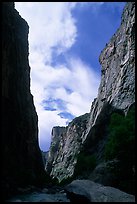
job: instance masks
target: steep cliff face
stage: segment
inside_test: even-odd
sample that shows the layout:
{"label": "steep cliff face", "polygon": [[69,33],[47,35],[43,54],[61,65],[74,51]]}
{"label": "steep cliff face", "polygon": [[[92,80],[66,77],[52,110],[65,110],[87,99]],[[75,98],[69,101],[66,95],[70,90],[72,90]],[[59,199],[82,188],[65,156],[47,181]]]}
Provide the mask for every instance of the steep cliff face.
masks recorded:
{"label": "steep cliff face", "polygon": [[[99,60],[101,64],[102,68],[101,73],[101,81],[100,86],[98,90],[98,94],[97,98],[93,102],[91,108],[89,119],[87,117],[86,123],[82,125],[82,129],[77,128],[79,125],[79,121],[77,124],[77,120],[73,120],[73,125],[69,125],[67,128],[66,133],[64,131],[64,135],[63,148],[61,145],[62,138],[59,134],[57,141],[58,141],[57,150],[53,153],[52,158],[50,165],[51,170],[50,170],[52,177],[57,177],[59,181],[70,176],[74,174],[74,167],[77,161],[74,155],[78,154],[82,147],[83,150],[88,152],[91,154],[96,154],[97,159],[101,161],[107,136],[107,127],[111,113],[116,110],[126,115],[129,108],[135,101],[135,2],[128,2],[125,7],[122,15],[122,19],[120,27],[112,37],[109,42],[101,53]],[[57,142],[52,137],[52,143]],[[81,139],[78,143],[77,138]],[[83,119],[81,115],[81,120]],[[51,152],[52,145],[50,149]]]}
{"label": "steep cliff face", "polygon": [[41,154],[38,143],[38,120],[33,101],[33,97],[30,92],[30,69],[28,61],[28,35],[29,29],[28,25],[25,21],[14,8],[14,2],[3,2],[2,5],[2,141],[2,154],[3,158],[2,169],[2,188],[4,194],[8,195],[8,191],[13,191],[11,190],[18,186],[34,183],[32,184],[37,183],[40,176],[44,173],[44,169]]}
{"label": "steep cliff face", "polygon": [[108,103],[118,109],[122,109],[126,113],[130,105],[135,102],[135,5],[133,2],[129,2],[125,6],[120,27],[117,31],[113,36],[110,41],[101,53],[99,60],[102,67],[101,74],[102,72],[100,86],[98,92],[98,96],[96,101],[91,109],[91,112],[89,124],[89,128],[94,125],[98,116],[101,111],[104,104]]}
{"label": "steep cliff face", "polygon": [[48,155],[46,165],[46,169],[48,173],[50,173],[53,167],[53,163],[56,159],[58,154],[58,150],[64,145],[65,141],[66,132],[67,128],[66,127],[62,127],[56,126],[57,127],[53,127],[52,131],[51,135],[52,134],[50,150],[48,153]]}
{"label": "steep cliff face", "polygon": [[89,118],[89,114],[87,113],[84,115],[76,118],[66,127],[53,127],[52,132],[52,140],[50,150],[48,155],[48,159],[46,165],[46,169],[50,174],[53,178],[56,177],[61,181],[67,177],[71,177],[72,176],[74,172],[74,168],[77,160],[77,156],[80,150],[82,144],[81,142],[85,132],[87,123]]}
{"label": "steep cliff face", "polygon": [[[126,116],[127,110],[128,112],[130,106],[135,103],[135,2],[128,2],[125,7],[123,12],[121,24],[117,31],[112,37],[109,42],[101,53],[99,60],[102,67],[101,73],[102,73],[101,77],[101,81],[98,92],[98,95],[93,104],[91,108],[90,117],[85,136],[86,140],[86,149],[88,146],[92,153],[94,151],[98,152],[98,156],[101,157],[101,149],[103,149],[103,144],[105,144],[105,140],[104,140],[106,133],[104,128],[108,121],[110,114],[115,110],[121,110]],[[102,126],[101,133],[98,127]],[[100,136],[103,135],[103,138]]]}

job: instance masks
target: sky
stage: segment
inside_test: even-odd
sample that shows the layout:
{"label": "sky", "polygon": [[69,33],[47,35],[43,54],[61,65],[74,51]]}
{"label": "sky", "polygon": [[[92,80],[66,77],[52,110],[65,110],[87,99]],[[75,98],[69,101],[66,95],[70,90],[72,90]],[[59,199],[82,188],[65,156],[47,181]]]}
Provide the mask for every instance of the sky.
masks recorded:
{"label": "sky", "polygon": [[57,126],[65,126],[74,118],[90,111],[92,101],[97,97],[101,76],[101,66],[99,63],[99,56],[102,50],[109,41],[120,25],[122,12],[126,2],[15,2],[15,7],[19,13],[27,22],[29,26],[29,62],[31,69],[30,78],[31,76],[31,92],[34,97],[34,102],[38,116],[39,138],[39,143],[41,150],[48,151],[51,141],[51,135],[52,127]]}

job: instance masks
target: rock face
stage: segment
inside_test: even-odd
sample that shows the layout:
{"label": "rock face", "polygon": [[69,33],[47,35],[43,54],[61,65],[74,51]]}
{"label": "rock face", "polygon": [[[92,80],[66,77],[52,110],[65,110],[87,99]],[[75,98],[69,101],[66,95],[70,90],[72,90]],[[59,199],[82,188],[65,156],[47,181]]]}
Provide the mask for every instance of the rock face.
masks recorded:
{"label": "rock face", "polygon": [[45,165],[48,157],[48,151],[44,152],[45,151],[41,151],[42,156],[44,165]]}
{"label": "rock face", "polygon": [[74,180],[74,181],[65,187],[66,191],[71,202],[77,201],[94,202],[135,202],[135,196],[128,194],[115,188],[107,186],[104,186],[102,185],[89,180]]}
{"label": "rock face", "polygon": [[14,2],[3,2],[2,5],[2,140],[2,157],[3,155],[2,164],[2,183],[3,195],[8,195],[9,191],[12,191],[15,187],[32,183],[34,184],[38,182],[38,179],[42,176],[44,172],[44,168],[42,160],[41,154],[38,143],[38,119],[33,102],[33,97],[30,92],[30,69],[28,61],[28,35],[29,29],[28,25],[25,21],[14,8]]}
{"label": "rock face", "polygon": [[85,131],[88,119],[89,119],[89,114],[87,113],[84,115],[76,118],[66,127],[53,127],[52,132],[52,141],[50,149],[48,156],[48,159],[46,165],[46,169],[50,174],[53,178],[56,177],[61,181],[67,177],[71,177],[72,176],[74,172],[74,168],[77,160],[77,156],[79,152],[81,147],[82,141]]}
{"label": "rock face", "polygon": [[[65,130],[63,136],[59,135],[57,139],[52,138],[52,143],[55,147],[57,144],[57,151],[52,151],[52,144],[49,152],[49,159],[50,173],[53,177],[57,177],[61,181],[62,179],[70,177],[74,172],[74,166],[77,161],[76,155],[80,152],[82,147],[86,151],[87,151],[91,154],[95,154],[98,161],[102,159],[103,152],[107,137],[107,128],[110,116],[113,111],[117,111],[122,113],[122,114],[126,115],[131,105],[135,103],[135,2],[128,2],[125,7],[122,15],[122,19],[120,27],[112,37],[109,42],[101,53],[99,60],[102,67],[101,74],[101,81],[98,92],[98,96],[94,100],[91,107],[90,114],[79,129],[79,123],[77,123],[77,119],[72,122]],[[80,119],[83,120],[82,117],[81,115]],[[79,141],[77,140],[79,137]]]}
{"label": "rock face", "polygon": [[101,53],[99,60],[102,67],[101,73],[102,73],[101,77],[101,81],[99,89],[97,98],[91,108],[91,111],[89,123],[85,137],[88,135],[91,129],[95,124],[105,104],[109,104],[114,108],[123,110],[126,115],[129,108],[135,101],[135,2],[128,2],[125,7],[123,12],[122,19],[120,27],[117,31],[112,37],[110,41]]}
{"label": "rock face", "polygon": [[60,149],[64,144],[65,138],[67,128],[66,127],[62,127],[56,126],[57,127],[53,127],[52,131],[51,135],[52,134],[50,150],[48,153],[46,165],[46,169],[48,173],[50,173],[53,167],[53,163],[56,159],[58,154],[59,147],[60,145]]}

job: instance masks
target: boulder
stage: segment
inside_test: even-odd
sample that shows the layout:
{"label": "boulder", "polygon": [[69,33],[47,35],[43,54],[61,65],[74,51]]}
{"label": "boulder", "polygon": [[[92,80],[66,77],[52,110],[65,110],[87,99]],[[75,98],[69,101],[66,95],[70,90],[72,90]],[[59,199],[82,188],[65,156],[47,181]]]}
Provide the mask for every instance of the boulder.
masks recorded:
{"label": "boulder", "polygon": [[131,195],[112,187],[102,185],[89,180],[74,180],[72,183],[68,184],[65,188],[66,193],[71,202],[73,201],[77,201],[94,202],[135,202],[135,196]]}

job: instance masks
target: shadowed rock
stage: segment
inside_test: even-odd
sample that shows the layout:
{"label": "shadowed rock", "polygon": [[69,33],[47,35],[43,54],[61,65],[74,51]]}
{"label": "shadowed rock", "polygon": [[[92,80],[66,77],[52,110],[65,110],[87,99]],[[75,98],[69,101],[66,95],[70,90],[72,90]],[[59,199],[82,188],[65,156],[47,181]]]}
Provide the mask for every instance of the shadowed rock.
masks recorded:
{"label": "shadowed rock", "polygon": [[65,190],[66,190],[68,197],[72,203],[72,201],[78,201],[82,200],[86,202],[135,202],[135,196],[131,195],[112,187],[106,186],[93,182],[89,180],[74,180],[73,182],[66,186]]}
{"label": "shadowed rock", "polygon": [[44,168],[42,160],[41,154],[38,143],[38,119],[36,111],[34,105],[33,101],[33,97],[30,92],[30,69],[28,61],[28,37],[29,27],[25,20],[21,18],[18,12],[15,10],[13,2],[3,2],[2,5],[2,135],[1,139],[2,143],[1,147],[2,149],[2,184],[3,196],[6,197],[11,193],[13,193],[16,188],[21,185],[34,184],[38,184],[41,177],[44,173]]}

